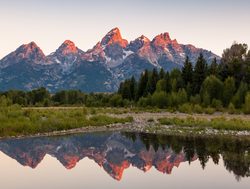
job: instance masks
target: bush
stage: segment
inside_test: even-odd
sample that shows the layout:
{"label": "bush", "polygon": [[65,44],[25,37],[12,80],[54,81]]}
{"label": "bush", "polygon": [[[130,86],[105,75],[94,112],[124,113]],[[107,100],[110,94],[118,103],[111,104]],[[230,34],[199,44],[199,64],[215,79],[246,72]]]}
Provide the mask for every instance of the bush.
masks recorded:
{"label": "bush", "polygon": [[195,104],[193,108],[193,110],[194,112],[199,114],[203,113],[203,109],[199,104]]}
{"label": "bush", "polygon": [[189,114],[193,112],[193,108],[191,104],[187,103],[184,104],[179,106],[178,110],[183,113],[189,113]]}
{"label": "bush", "polygon": [[221,101],[216,99],[213,99],[212,102],[211,106],[217,110],[222,110],[223,106]]}
{"label": "bush", "polygon": [[148,97],[141,97],[138,102],[138,105],[141,107],[145,107],[152,106],[152,102],[151,95],[146,96]]}
{"label": "bush", "polygon": [[233,114],[236,113],[235,107],[233,103],[230,103],[228,107],[228,112],[229,114]]}
{"label": "bush", "polygon": [[123,107],[123,100],[121,95],[117,94],[113,96],[112,96],[110,100],[110,102],[111,106],[116,107]]}
{"label": "bush", "polygon": [[162,92],[157,92],[152,95],[152,105],[157,107],[160,108],[165,108],[167,107],[169,103],[168,101],[168,97],[166,93],[161,91]]}
{"label": "bush", "polygon": [[12,104],[11,100],[7,98],[4,96],[0,96],[0,106],[1,108],[9,106]]}
{"label": "bush", "polygon": [[206,78],[202,85],[201,90],[200,92],[204,103],[206,106],[210,104],[208,103],[211,103],[212,99],[216,99],[218,100],[222,99],[223,88],[223,84],[217,77],[213,76],[210,76]]}
{"label": "bush", "polygon": [[213,108],[209,107],[204,109],[205,113],[210,114],[210,115],[214,114],[216,110]]}
{"label": "bush", "polygon": [[248,92],[245,98],[244,111],[245,114],[250,114],[250,92]]}
{"label": "bush", "polygon": [[201,99],[200,95],[196,94],[198,95],[192,96],[190,98],[190,102],[193,104],[200,104],[201,103]]}

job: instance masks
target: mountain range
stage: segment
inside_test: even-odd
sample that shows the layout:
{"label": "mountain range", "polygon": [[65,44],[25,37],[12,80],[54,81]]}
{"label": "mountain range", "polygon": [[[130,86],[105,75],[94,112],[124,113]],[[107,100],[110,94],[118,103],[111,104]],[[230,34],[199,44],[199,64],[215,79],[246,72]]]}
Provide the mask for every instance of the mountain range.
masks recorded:
{"label": "mountain range", "polygon": [[122,38],[119,28],[114,28],[103,37],[101,41],[96,44],[93,48],[85,52],[80,49],[71,41],[67,40],[54,52],[47,56],[42,51],[35,42],[23,45],[18,48],[13,52],[4,57],[0,62],[0,91],[4,91],[12,89],[25,90],[30,90],[41,87],[44,87],[53,92],[65,89],[75,89],[87,92],[112,92],[117,90],[120,82],[133,75],[137,78],[146,69],[152,70],[153,68],[162,69],[169,71],[175,68],[181,68],[187,55],[194,64],[201,52],[209,64],[213,58],[221,58],[210,51],[195,47],[192,45],[184,45],[180,44],[175,40],[171,39],[169,33],[165,33],[158,35],[151,40],[142,35],[142,36],[130,42]]}

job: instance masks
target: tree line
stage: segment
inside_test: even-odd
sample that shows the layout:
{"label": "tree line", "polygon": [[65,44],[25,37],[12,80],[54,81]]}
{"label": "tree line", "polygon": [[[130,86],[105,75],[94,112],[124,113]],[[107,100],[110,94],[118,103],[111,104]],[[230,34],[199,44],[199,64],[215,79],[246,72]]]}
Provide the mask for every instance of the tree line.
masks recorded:
{"label": "tree line", "polygon": [[177,107],[192,108],[186,104],[195,104],[204,107],[222,108],[239,109],[244,108],[245,112],[250,112],[250,95],[249,91],[250,87],[250,51],[247,51],[247,45],[234,43],[229,49],[225,50],[219,63],[215,58],[210,64],[208,64],[201,53],[194,65],[187,56],[182,70],[176,69],[170,72],[165,72],[162,68],[159,72],[156,68],[151,71],[145,70],[141,75],[138,81],[133,77],[124,81],[120,85],[118,92],[122,97],[124,99],[135,102],[139,105],[144,107],[149,106],[155,106],[160,108]]}

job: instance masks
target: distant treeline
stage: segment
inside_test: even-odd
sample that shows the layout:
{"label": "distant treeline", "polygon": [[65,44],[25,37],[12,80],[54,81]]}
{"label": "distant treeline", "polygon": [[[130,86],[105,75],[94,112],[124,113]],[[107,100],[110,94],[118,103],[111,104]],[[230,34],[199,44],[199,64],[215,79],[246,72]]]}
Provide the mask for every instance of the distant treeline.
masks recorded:
{"label": "distant treeline", "polygon": [[173,109],[177,109],[184,112],[194,111],[198,112],[205,108],[213,108],[216,110],[229,109],[230,111],[243,110],[247,113],[250,113],[250,53],[246,44],[238,44],[234,43],[230,49],[225,49],[219,64],[215,58],[212,63],[208,64],[201,53],[194,65],[187,57],[182,70],[176,69],[170,72],[165,72],[163,69],[159,70],[155,69],[151,71],[145,70],[137,80],[133,77],[122,82],[117,93],[110,94],[106,93],[92,93],[88,94],[75,90],[60,91],[52,95],[44,88],[42,88],[27,92],[14,90],[1,93],[0,95],[8,99],[10,103],[18,104],[24,106],[53,106],[76,105],[80,105],[100,107],[101,106],[124,107],[128,106],[153,107]]}

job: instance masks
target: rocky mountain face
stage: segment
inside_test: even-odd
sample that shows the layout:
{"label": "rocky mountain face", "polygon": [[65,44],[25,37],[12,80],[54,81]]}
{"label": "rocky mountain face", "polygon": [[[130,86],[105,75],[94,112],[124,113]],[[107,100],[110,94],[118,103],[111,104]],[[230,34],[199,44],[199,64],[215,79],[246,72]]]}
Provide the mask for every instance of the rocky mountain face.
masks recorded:
{"label": "rocky mountain face", "polygon": [[151,41],[143,35],[133,41],[129,42],[122,38],[119,28],[114,28],[99,42],[91,49],[85,52],[81,50],[71,41],[67,40],[52,54],[45,56],[41,49],[33,42],[21,46],[15,51],[0,60],[0,90],[3,91],[11,89],[29,90],[40,87],[45,87],[53,92],[64,89],[79,89],[88,92],[112,92],[117,90],[120,82],[133,75],[137,78],[145,69],[162,68],[169,71],[175,68],[181,68],[187,55],[194,64],[200,53],[202,53],[209,64],[214,57],[221,58],[209,51],[195,47],[191,45],[185,45],[179,44],[176,40],[172,40],[168,33],[158,35]]}
{"label": "rocky mountain face", "polygon": [[[171,174],[173,168],[179,166],[182,162],[186,162],[187,158],[185,153],[182,149],[179,153],[175,153],[171,148],[159,148],[156,150],[151,146],[147,149],[143,142],[138,138],[137,140],[133,141],[124,136],[119,133],[105,133],[101,135],[88,134],[64,137],[38,138],[14,139],[0,141],[0,151],[1,151],[21,164],[35,169],[47,154],[55,158],[67,169],[71,169],[75,167],[79,161],[86,157],[94,161],[101,167],[113,178],[121,181],[124,170],[132,166],[137,168],[145,172],[149,171],[153,167],[157,169],[160,172],[167,174]],[[198,155],[194,155],[191,161],[195,161]]]}

